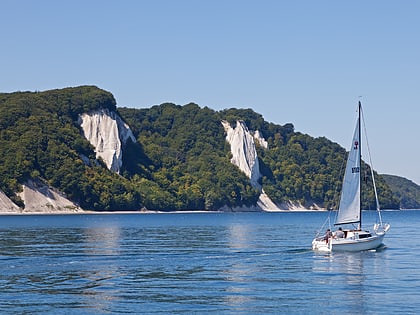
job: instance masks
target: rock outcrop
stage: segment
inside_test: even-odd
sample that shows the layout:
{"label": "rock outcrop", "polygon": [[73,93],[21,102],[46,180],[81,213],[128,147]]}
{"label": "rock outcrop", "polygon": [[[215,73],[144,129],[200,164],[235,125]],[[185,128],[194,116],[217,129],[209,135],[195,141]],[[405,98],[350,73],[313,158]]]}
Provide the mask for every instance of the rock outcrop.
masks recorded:
{"label": "rock outcrop", "polygon": [[3,191],[0,191],[0,213],[17,213],[21,212],[21,209],[6,196]]}
{"label": "rock outcrop", "polygon": [[69,200],[61,193],[39,181],[29,180],[22,186],[22,191],[17,195],[21,198],[25,205],[24,209],[21,208],[14,203],[0,190],[0,214],[11,214],[40,213],[38,214],[47,213],[74,213],[84,211],[79,206]]}
{"label": "rock outcrop", "polygon": [[268,144],[259,131],[252,133],[249,131],[246,125],[243,121],[237,121],[235,129],[231,127],[230,123],[226,121],[221,121],[226,133],[226,139],[231,147],[232,158],[231,162],[235,165],[250,178],[251,185],[261,191],[257,206],[262,210],[269,211],[281,210],[265,193],[259,181],[262,176],[259,167],[259,162],[255,142],[256,140],[261,147],[268,148]]}
{"label": "rock outcrop", "polygon": [[23,191],[18,194],[23,201],[25,205],[25,209],[20,212],[24,213],[60,213],[79,212],[83,211],[82,209],[72,202],[67,199],[63,194],[38,181],[28,180],[23,186]]}
{"label": "rock outcrop", "polygon": [[243,121],[237,121],[236,127],[233,129],[227,121],[222,121],[226,134],[226,139],[231,147],[232,157],[231,162],[235,165],[250,178],[251,184],[254,187],[261,189],[261,186],[258,181],[261,177],[259,167],[259,163],[255,146],[254,138]]}
{"label": "rock outcrop", "polygon": [[122,165],[122,147],[129,139],[134,142],[137,142],[129,126],[125,123],[123,121],[117,113],[104,109],[99,110],[84,114],[79,116],[79,123],[83,130],[84,135],[95,148],[97,158],[102,158],[110,170],[119,173]]}

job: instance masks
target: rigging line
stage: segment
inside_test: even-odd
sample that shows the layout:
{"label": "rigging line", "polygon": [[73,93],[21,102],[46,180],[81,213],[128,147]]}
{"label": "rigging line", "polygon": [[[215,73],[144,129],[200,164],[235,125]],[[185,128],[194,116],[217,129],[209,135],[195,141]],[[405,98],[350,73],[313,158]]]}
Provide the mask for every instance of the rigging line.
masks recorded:
{"label": "rigging line", "polygon": [[372,160],[371,156],[370,147],[368,142],[367,131],[364,118],[363,110],[361,110],[362,116],[361,114],[362,119],[365,137],[367,150],[368,152],[368,156],[369,160],[370,168],[372,179],[375,197],[376,205],[377,212],[378,210],[380,224],[382,225],[382,220],[380,212],[380,207],[378,197],[375,180],[374,173],[374,169]]}
{"label": "rigging line", "polygon": [[328,226],[331,230],[331,226],[330,213],[329,213],[326,219],[323,224],[317,232],[316,235],[316,237],[319,237],[321,235],[322,231],[325,231],[324,227],[328,222]]}

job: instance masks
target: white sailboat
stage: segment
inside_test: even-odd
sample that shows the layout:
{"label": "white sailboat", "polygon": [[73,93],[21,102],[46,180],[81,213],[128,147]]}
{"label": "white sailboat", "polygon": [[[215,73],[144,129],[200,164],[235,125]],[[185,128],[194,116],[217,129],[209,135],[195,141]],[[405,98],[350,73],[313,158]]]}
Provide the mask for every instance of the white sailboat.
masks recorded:
{"label": "white sailboat", "polygon": [[367,231],[362,229],[361,192],[361,121],[363,117],[361,104],[359,101],[358,112],[358,117],[349,153],[344,177],[343,181],[339,208],[335,223],[336,226],[347,226],[352,225],[352,228],[340,228],[335,232],[331,232],[329,228],[323,237],[316,237],[312,242],[312,249],[319,251],[360,251],[378,248],[382,244],[384,236],[389,229],[390,225],[382,222],[373,171],[372,167],[370,168],[376,200],[379,223],[375,224],[372,232]]}

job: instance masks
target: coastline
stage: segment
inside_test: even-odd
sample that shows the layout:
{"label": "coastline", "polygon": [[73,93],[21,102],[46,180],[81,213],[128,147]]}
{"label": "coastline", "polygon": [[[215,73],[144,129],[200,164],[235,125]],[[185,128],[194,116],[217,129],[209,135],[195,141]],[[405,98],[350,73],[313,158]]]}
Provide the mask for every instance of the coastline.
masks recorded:
{"label": "coastline", "polygon": [[36,211],[16,211],[0,212],[0,216],[11,215],[19,216],[48,215],[101,215],[124,214],[187,214],[218,213],[260,213],[273,213],[308,212],[324,212],[329,211],[324,209],[284,209],[280,210],[274,210],[248,211],[244,210],[240,211],[224,211],[192,210],[179,210],[173,211],[151,210],[132,210],[110,211],[94,211],[90,210],[74,211],[50,211],[46,212]]}
{"label": "coastline", "polygon": [[[136,214],[140,215],[157,214],[202,214],[239,213],[303,213],[324,212],[333,211],[335,210],[319,209],[280,209],[278,210],[274,210],[248,211],[244,210],[240,211],[226,211],[222,210],[218,211],[198,210],[179,210],[173,211],[151,210],[132,210],[110,211],[94,211],[90,210],[68,211],[50,211],[46,212],[38,211],[10,211],[0,212],[0,216],[37,216],[60,215],[66,216],[67,215],[116,215],[114,214],[123,215],[131,215]],[[420,209],[383,209],[380,211],[415,211]],[[369,211],[368,209],[363,211]]]}

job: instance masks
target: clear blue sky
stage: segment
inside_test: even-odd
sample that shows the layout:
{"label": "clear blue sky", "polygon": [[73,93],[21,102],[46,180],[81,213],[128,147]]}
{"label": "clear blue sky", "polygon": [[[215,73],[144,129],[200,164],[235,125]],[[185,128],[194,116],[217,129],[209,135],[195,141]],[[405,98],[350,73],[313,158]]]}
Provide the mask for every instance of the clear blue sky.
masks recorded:
{"label": "clear blue sky", "polygon": [[315,136],[325,136],[347,148],[351,139],[359,95],[363,102],[374,166],[377,172],[404,176],[420,184],[419,146],[420,92],[420,1],[411,0],[397,1],[378,0],[326,1],[300,0],[280,1],[213,0],[209,1],[159,0],[109,1],[77,0],[67,1],[45,0],[34,1],[2,0],[0,6],[1,57],[0,62],[0,92],[10,92],[20,90],[43,90],[88,84],[97,86],[113,93],[119,106],[134,107],[147,107],[165,102],[171,102],[182,105],[191,102],[217,110],[233,107],[250,108],[263,115],[266,120],[280,124],[292,122],[296,130]]}

